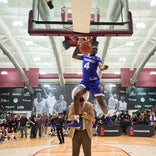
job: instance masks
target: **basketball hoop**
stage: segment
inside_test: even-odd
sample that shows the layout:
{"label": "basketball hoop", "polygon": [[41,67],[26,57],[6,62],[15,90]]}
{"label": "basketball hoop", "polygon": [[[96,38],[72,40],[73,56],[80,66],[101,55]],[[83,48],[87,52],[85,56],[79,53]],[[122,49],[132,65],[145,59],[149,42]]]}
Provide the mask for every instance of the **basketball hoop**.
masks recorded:
{"label": "basketball hoop", "polygon": [[92,43],[93,40],[97,38],[91,36],[85,37],[73,36],[69,36],[69,40],[71,40],[71,42],[75,43],[77,45],[79,40],[82,39],[85,41],[87,41],[91,43]]}

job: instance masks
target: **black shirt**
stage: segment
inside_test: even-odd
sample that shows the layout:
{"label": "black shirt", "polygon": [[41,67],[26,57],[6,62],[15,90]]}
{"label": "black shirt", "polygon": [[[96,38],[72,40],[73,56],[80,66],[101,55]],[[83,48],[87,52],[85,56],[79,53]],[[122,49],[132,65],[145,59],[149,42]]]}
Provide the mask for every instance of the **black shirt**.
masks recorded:
{"label": "black shirt", "polygon": [[20,126],[26,126],[26,124],[28,120],[26,117],[21,117],[20,122]]}

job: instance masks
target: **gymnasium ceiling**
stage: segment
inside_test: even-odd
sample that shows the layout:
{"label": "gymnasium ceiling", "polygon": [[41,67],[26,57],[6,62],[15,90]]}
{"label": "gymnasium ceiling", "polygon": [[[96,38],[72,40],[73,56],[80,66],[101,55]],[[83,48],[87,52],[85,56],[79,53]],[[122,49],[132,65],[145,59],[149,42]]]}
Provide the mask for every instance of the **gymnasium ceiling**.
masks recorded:
{"label": "gymnasium ceiling", "polygon": [[[56,49],[52,48],[49,36],[32,36],[28,34],[28,14],[32,7],[32,0],[10,0],[2,2],[2,0],[0,0],[0,39],[3,44],[7,47],[21,67],[26,69],[33,68],[39,68],[40,75],[63,73],[63,74],[68,73],[78,74],[81,73],[81,62],[75,60],[71,57],[74,47],[65,50],[62,44],[64,37],[62,36],[54,36],[53,38],[55,41]],[[109,65],[109,69],[104,73],[116,74],[120,74],[120,68],[131,68],[129,69],[137,68],[142,60],[143,60],[150,50],[156,43],[156,5],[150,7],[151,0],[129,0],[129,10],[131,11],[133,20],[133,33],[131,36],[109,37],[109,43],[106,36],[96,38],[99,43],[98,48],[99,51],[97,55],[101,57],[104,56],[104,62]],[[7,56],[0,49],[0,68],[14,68],[14,66]],[[156,73],[156,52],[148,61],[143,68],[154,68]],[[57,5],[68,6],[71,0],[53,0],[54,8],[56,4]],[[93,0],[95,6],[98,7],[104,6],[105,0]],[[18,20],[20,20],[23,22],[23,26],[14,26],[13,23]],[[59,66],[55,54],[57,51],[59,58]],[[65,79],[65,81],[73,82],[78,80],[77,79],[73,79],[67,80]],[[142,23],[141,27],[137,29],[136,25],[139,23]],[[54,82],[53,78],[46,81]],[[55,13],[55,18],[57,18],[57,13]],[[58,11],[58,16],[60,16],[60,12]],[[107,49],[103,48],[107,45]]]}

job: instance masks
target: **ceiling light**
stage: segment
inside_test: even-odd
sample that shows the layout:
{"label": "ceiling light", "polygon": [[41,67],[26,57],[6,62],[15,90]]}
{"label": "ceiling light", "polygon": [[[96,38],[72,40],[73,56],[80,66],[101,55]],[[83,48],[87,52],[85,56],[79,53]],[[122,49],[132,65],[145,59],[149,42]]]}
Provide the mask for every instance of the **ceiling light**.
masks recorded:
{"label": "ceiling light", "polygon": [[8,0],[0,0],[0,3],[8,3]]}
{"label": "ceiling light", "polygon": [[25,41],[25,44],[29,46],[31,46],[35,44],[31,41]]}
{"label": "ceiling light", "polygon": [[18,27],[23,27],[23,22],[19,20],[13,22],[13,26]]}
{"label": "ceiling light", "polygon": [[150,75],[156,75],[156,71],[152,71],[151,70]]}
{"label": "ceiling light", "polygon": [[40,57],[36,57],[32,60],[36,61],[36,62],[41,60]]}
{"label": "ceiling light", "polygon": [[139,22],[140,23],[137,23],[135,27],[139,29],[142,29],[146,27],[147,26],[143,23]]}
{"label": "ceiling light", "polygon": [[6,71],[1,71],[1,75],[8,75],[8,72]]}
{"label": "ceiling light", "polygon": [[121,62],[126,62],[126,58],[122,57],[120,57],[119,60]]}
{"label": "ceiling light", "polygon": [[156,4],[156,0],[151,0],[150,5],[151,6],[155,6]]}
{"label": "ceiling light", "polygon": [[130,42],[126,42],[126,46],[133,47],[134,46],[134,42],[128,41]]}
{"label": "ceiling light", "polygon": [[43,71],[39,73],[42,75],[46,75],[46,72]]}
{"label": "ceiling light", "polygon": [[121,72],[117,71],[113,73],[116,75],[120,75],[120,73]]}

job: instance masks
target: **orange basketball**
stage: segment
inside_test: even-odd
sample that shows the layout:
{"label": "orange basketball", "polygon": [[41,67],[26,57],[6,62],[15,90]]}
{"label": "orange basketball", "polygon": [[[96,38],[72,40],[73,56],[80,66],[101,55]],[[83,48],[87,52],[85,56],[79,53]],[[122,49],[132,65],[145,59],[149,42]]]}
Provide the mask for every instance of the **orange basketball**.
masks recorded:
{"label": "orange basketball", "polygon": [[86,41],[82,42],[81,42],[79,46],[79,49],[82,54],[89,54],[92,50],[92,46],[90,42]]}

